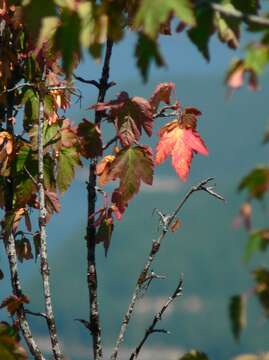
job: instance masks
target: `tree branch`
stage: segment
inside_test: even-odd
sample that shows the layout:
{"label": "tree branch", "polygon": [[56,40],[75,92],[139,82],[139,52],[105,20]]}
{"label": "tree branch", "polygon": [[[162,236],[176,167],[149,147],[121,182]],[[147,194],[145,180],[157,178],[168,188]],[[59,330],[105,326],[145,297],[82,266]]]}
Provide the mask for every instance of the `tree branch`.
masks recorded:
{"label": "tree branch", "polygon": [[162,213],[162,228],[161,233],[158,239],[153,241],[151,250],[145,265],[138,278],[135,289],[133,293],[131,301],[129,305],[126,313],[123,318],[121,326],[111,358],[111,360],[116,360],[118,357],[119,348],[124,339],[125,334],[126,330],[131,318],[136,302],[144,283],[151,265],[156,256],[159,251],[162,240],[164,239],[168,231],[170,226],[173,222],[177,215],[189,198],[194,192],[201,191],[205,191],[211,195],[219,199],[224,201],[224,198],[220,195],[214,192],[211,187],[205,186],[214,178],[210,178],[201,182],[196,186],[194,186],[190,189],[171,215],[165,216]]}
{"label": "tree branch", "polygon": [[[9,269],[10,273],[11,283],[13,294],[19,297],[23,295],[21,286],[19,278],[17,262],[17,257],[15,245],[15,240],[12,233],[7,236],[4,236],[4,241],[5,249],[8,259]],[[23,336],[28,347],[30,352],[36,360],[45,360],[41,352],[32,335],[29,324],[26,317],[25,310],[22,304],[16,313],[20,326]],[[8,120],[13,116],[14,94],[11,90],[7,96],[7,108],[1,107],[1,112],[0,116],[2,121],[6,120],[6,128],[8,132],[14,134],[13,123]],[[6,214],[13,210],[13,177],[8,177],[6,181],[5,202],[5,210]],[[16,82],[15,80],[11,80],[8,87],[12,88],[15,87]]]}
{"label": "tree branch", "polygon": [[52,306],[50,286],[50,278],[48,261],[47,248],[46,219],[45,195],[44,182],[44,149],[43,138],[44,116],[44,107],[43,94],[41,90],[39,93],[39,108],[38,131],[38,188],[40,208],[39,211],[39,219],[40,241],[40,269],[42,277],[43,283],[43,288],[45,300],[46,318],[49,331],[52,349],[55,360],[59,360],[64,359],[60,349],[55,320]]}
{"label": "tree branch", "polygon": [[157,332],[162,333],[169,334],[168,330],[162,329],[155,329],[155,328],[158,323],[158,322],[162,320],[162,317],[165,312],[176,298],[182,294],[183,285],[183,281],[182,276],[181,276],[178,284],[173,294],[169,297],[167,301],[163,306],[160,311],[156,314],[155,315],[151,324],[147,329],[144,336],[140,342],[139,344],[131,355],[129,360],[132,360],[137,359],[139,353],[145,343],[150,335]]}
{"label": "tree branch", "polygon": [[[89,169],[89,177],[87,189],[88,191],[88,215],[86,239],[87,243],[87,278],[89,298],[89,321],[93,343],[93,351],[94,359],[98,360],[102,359],[101,329],[97,295],[97,275],[95,257],[96,239],[95,216],[96,190],[96,159],[93,159],[90,164]],[[98,88],[99,90],[97,102],[103,102],[108,88],[108,83],[110,67],[110,62],[113,44],[113,42],[108,39],[107,41],[106,50],[102,72]],[[97,111],[95,113],[95,123],[100,124],[103,115]]]}

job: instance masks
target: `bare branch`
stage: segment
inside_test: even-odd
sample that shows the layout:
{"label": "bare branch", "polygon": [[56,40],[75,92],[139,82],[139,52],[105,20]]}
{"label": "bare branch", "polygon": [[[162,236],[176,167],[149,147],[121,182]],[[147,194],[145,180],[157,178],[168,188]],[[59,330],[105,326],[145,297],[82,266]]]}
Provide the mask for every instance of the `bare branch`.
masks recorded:
{"label": "bare branch", "polygon": [[[13,293],[17,296],[22,296],[22,291],[18,274],[17,259],[15,247],[15,240],[12,234],[5,241],[5,247],[8,259],[12,287]],[[17,312],[17,316],[19,321],[23,336],[31,353],[36,360],[45,360],[45,358],[42,354],[32,335],[26,316],[26,311],[23,305],[21,305]]]}
{"label": "bare branch", "polygon": [[222,196],[216,193],[213,194],[211,187],[207,189],[206,185],[214,178],[208,178],[208,179],[201,181],[198,185],[194,186],[190,189],[171,215],[167,215],[162,217],[163,221],[162,227],[160,235],[158,239],[153,241],[151,249],[145,265],[138,278],[135,289],[133,293],[131,301],[129,305],[126,313],[123,318],[121,326],[111,358],[111,360],[116,360],[118,357],[119,348],[124,339],[125,333],[134,310],[135,305],[140,293],[146,278],[147,278],[150,267],[157,254],[159,251],[162,240],[164,239],[168,231],[170,226],[173,222],[177,215],[189,198],[194,192],[201,191],[206,191],[211,195],[219,199],[224,200]]}
{"label": "bare branch", "polygon": [[179,114],[177,113],[179,112],[175,111],[168,113],[165,112],[168,110],[175,110],[175,106],[177,106],[174,104],[172,105],[168,105],[161,108],[157,113],[153,114],[153,119],[160,117],[165,117],[176,116]]}
{"label": "bare branch", "polygon": [[[90,164],[89,169],[89,176],[87,188],[88,192],[88,215],[86,239],[87,243],[87,278],[89,297],[89,323],[91,327],[91,331],[93,342],[93,351],[94,359],[98,360],[102,359],[101,329],[97,293],[97,276],[95,256],[96,240],[95,213],[96,214],[95,206],[96,200],[96,159],[93,159]],[[104,101],[107,90],[109,88],[108,83],[110,67],[110,61],[112,52],[113,42],[108,39],[107,41],[106,50],[102,72],[98,87],[99,91],[97,101],[100,102]],[[100,124],[103,116],[101,112],[95,111],[95,124]]]}
{"label": "bare branch", "polygon": [[140,342],[139,344],[131,355],[129,360],[132,360],[137,359],[139,353],[145,343],[150,335],[157,332],[162,333],[169,334],[169,331],[168,331],[164,329],[155,329],[155,328],[158,323],[158,322],[162,320],[162,317],[165,312],[176,298],[182,294],[183,284],[183,279],[181,274],[179,282],[175,290],[171,296],[168,299],[161,309],[154,317],[151,324],[147,329],[144,336]]}
{"label": "bare branch", "polygon": [[39,202],[40,206],[39,211],[39,218],[40,240],[40,269],[42,277],[45,302],[46,316],[47,323],[50,335],[51,344],[53,353],[55,360],[59,360],[63,359],[63,356],[60,347],[57,333],[55,320],[52,305],[50,286],[50,278],[48,261],[47,248],[46,218],[45,194],[44,181],[44,149],[43,138],[44,116],[44,107],[43,94],[41,91],[39,94],[39,108],[38,131],[38,184]]}
{"label": "bare branch", "polygon": [[73,73],[74,78],[79,81],[86,84],[92,85],[96,87],[98,90],[100,87],[100,85],[98,81],[94,80],[87,80]]}

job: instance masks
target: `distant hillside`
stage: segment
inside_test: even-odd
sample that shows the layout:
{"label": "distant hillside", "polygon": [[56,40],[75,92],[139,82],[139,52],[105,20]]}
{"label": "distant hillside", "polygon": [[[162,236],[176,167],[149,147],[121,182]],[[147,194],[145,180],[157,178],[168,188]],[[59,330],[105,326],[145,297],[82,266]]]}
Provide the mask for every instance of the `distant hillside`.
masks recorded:
{"label": "distant hillside", "polygon": [[[198,348],[208,353],[212,359],[225,360],[240,352],[263,350],[267,348],[268,323],[261,321],[260,309],[254,303],[251,307],[252,315],[248,329],[244,332],[240,344],[235,344],[230,332],[227,313],[229,295],[246,290],[251,285],[247,267],[242,263],[241,258],[246,236],[243,230],[234,230],[231,225],[242,198],[235,191],[240,178],[258,162],[267,161],[269,148],[259,145],[265,127],[269,110],[266,90],[253,95],[243,90],[227,101],[219,78],[198,78],[180,78],[176,80],[178,97],[183,105],[196,105],[204,114],[199,123],[199,129],[209,148],[210,154],[208,158],[197,157],[194,161],[189,182],[185,185],[179,182],[169,164],[160,167],[156,172],[157,180],[154,189],[146,188],[130,205],[122,222],[117,223],[108,257],[104,257],[102,246],[98,250],[99,297],[106,346],[111,346],[115,339],[121,318],[126,308],[138,273],[144,262],[152,241],[157,235],[157,218],[151,214],[154,207],[170,212],[176,205],[188,187],[202,179],[211,176],[216,178],[217,188],[227,199],[226,206],[204,194],[195,194],[186,205],[180,216],[183,226],[175,235],[171,235],[164,241],[159,259],[152,267],[156,272],[167,275],[167,279],[154,282],[146,296],[138,303],[138,311],[131,324],[126,341],[131,348],[137,343],[153,314],[161,303],[172,291],[180,273],[184,273],[185,283],[183,297],[178,300],[162,325],[172,331],[170,336],[154,335],[149,342],[150,346],[168,346],[181,349]],[[49,244],[51,255],[52,282],[55,306],[60,334],[70,348],[77,344],[88,346],[88,334],[73,318],[87,318],[87,300],[84,228],[86,202],[85,173],[81,172],[71,191],[64,197],[62,213],[54,218],[49,228]],[[26,287],[32,301],[31,308],[36,311],[42,308],[36,299],[39,294],[39,276],[33,274],[33,266],[26,265],[30,274]],[[137,89],[135,84],[129,84],[130,94],[149,95],[154,86],[152,82],[143,89]],[[42,334],[43,320],[34,319],[33,323],[37,333]],[[267,220],[262,214],[256,221],[261,222]],[[74,360],[85,360],[77,354]]]}

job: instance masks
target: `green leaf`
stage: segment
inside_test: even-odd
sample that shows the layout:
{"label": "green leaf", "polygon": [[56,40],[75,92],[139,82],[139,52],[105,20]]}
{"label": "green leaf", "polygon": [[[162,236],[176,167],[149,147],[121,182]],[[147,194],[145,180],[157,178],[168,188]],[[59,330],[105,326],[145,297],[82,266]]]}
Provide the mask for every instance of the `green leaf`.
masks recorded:
{"label": "green leaf", "polygon": [[[233,49],[237,48],[239,46],[240,28],[240,22],[237,20],[232,18],[226,17],[222,15],[218,12],[216,12],[214,22],[218,32],[219,38],[221,41],[227,43],[228,46]],[[230,9],[232,10],[235,8],[230,4],[226,4],[222,6],[228,10]]]}
{"label": "green leaf", "polygon": [[245,61],[244,61],[246,70],[247,69],[251,69],[255,73],[259,75],[264,71],[269,62],[269,46],[258,43],[254,43],[249,45],[246,49]]}
{"label": "green leaf", "polygon": [[235,8],[239,10],[245,14],[257,14],[260,7],[260,1],[258,0],[232,0],[232,4],[233,4]]}
{"label": "green leaf", "polygon": [[15,328],[11,326],[5,322],[0,322],[0,359],[11,360],[27,360],[28,358],[27,352],[25,350],[21,345],[19,342],[19,337]]}
{"label": "green leaf", "polygon": [[58,187],[60,193],[64,193],[68,188],[73,180],[75,173],[75,168],[81,164],[80,160],[79,155],[76,148],[72,147],[66,148],[63,147],[59,152],[58,160],[57,165],[57,177],[56,179]]}
{"label": "green leaf", "polygon": [[39,113],[39,101],[37,93],[31,88],[28,87],[23,89],[21,103],[25,105],[24,112],[24,116],[23,125],[25,130],[27,131],[38,121]]}
{"label": "green leaf", "polygon": [[122,196],[122,201],[127,202],[138,192],[140,187],[141,181],[149,185],[152,185],[153,179],[153,164],[152,153],[150,148],[146,146],[136,146],[123,149],[117,154],[115,159],[112,163],[106,180],[109,181],[118,178],[120,179],[119,189],[118,189]]}
{"label": "green leaf", "polygon": [[260,303],[263,308],[266,317],[269,317],[269,271],[267,268],[261,267],[252,272],[256,283],[255,292],[256,296],[257,296]]}
{"label": "green leaf", "polygon": [[103,243],[103,245],[105,250],[105,254],[107,257],[107,253],[110,245],[112,234],[114,227],[114,225],[112,217],[108,217],[110,218],[104,218],[101,223],[98,229],[96,236],[96,242],[99,243]]}
{"label": "green leaf", "polygon": [[164,60],[160,52],[159,47],[156,41],[157,40],[153,40],[147,36],[142,33],[139,33],[137,42],[135,50],[135,55],[137,60],[136,64],[139,69],[143,79],[146,82],[148,79],[149,70],[151,63],[155,62],[155,64],[159,67],[164,66],[165,64]]}
{"label": "green leaf", "polygon": [[81,150],[81,154],[88,159],[93,158],[98,156],[102,156],[103,151],[102,149],[102,145],[101,132],[98,126],[92,123],[85,119],[83,119],[83,122],[79,124],[78,128],[78,132],[77,132],[80,139]]}
{"label": "green leaf", "polygon": [[143,27],[144,32],[151,37],[155,38],[159,31],[161,23],[164,23],[172,12],[181,20],[185,23],[189,25],[195,25],[195,18],[191,1],[187,0],[165,0],[167,1],[159,0],[146,0],[142,1],[135,18],[134,23],[137,28]]}
{"label": "green leaf", "polygon": [[258,251],[262,251],[263,252],[266,250],[269,243],[269,229],[261,229],[263,230],[259,230],[252,233],[249,238],[245,249],[244,259],[245,261],[249,261],[254,253]]}
{"label": "green leaf", "polygon": [[16,157],[15,162],[16,172],[19,172],[23,170],[27,163],[31,155],[31,147],[27,145],[24,145],[20,147]]}
{"label": "green leaf", "polygon": [[77,13],[66,8],[63,8],[61,12],[61,24],[58,28],[55,35],[55,41],[57,50],[61,51],[63,59],[63,68],[68,77],[71,73],[76,60],[76,57],[80,58],[81,54],[80,43],[80,30],[81,24],[80,19]]}
{"label": "green leaf", "polygon": [[231,297],[229,305],[229,314],[232,332],[236,340],[239,340],[240,334],[243,329],[246,325],[246,300],[244,296],[245,295],[235,295]]}
{"label": "green leaf", "polygon": [[252,170],[249,174],[244,177],[241,181],[238,188],[239,191],[243,190],[247,190],[251,196],[258,199],[262,199],[266,192],[269,188],[269,167],[264,166],[262,167],[256,167],[258,168]]}
{"label": "green leaf", "polygon": [[54,192],[56,190],[56,186],[55,169],[55,162],[49,154],[48,153],[44,155],[44,181],[45,189],[49,190]]}
{"label": "green leaf", "polygon": [[178,360],[208,360],[208,358],[206,354],[202,352],[200,352],[196,350],[193,350],[188,353],[187,353],[182,357]]}
{"label": "green leaf", "polygon": [[196,19],[197,25],[188,31],[188,35],[190,39],[193,43],[203,55],[208,62],[210,59],[209,50],[208,46],[210,37],[212,36],[215,30],[214,25],[214,14],[211,8],[205,5],[200,7],[196,9]]}

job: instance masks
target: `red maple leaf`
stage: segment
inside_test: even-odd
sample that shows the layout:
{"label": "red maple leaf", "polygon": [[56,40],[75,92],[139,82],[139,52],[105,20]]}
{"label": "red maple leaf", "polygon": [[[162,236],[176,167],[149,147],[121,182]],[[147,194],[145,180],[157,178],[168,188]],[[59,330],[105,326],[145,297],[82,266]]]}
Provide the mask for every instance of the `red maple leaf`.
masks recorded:
{"label": "red maple leaf", "polygon": [[186,108],[182,113],[179,119],[176,119],[168,123],[160,129],[159,135],[160,139],[156,149],[157,150],[156,154],[155,163],[158,165],[165,161],[167,157],[171,155],[172,159],[172,165],[180,178],[184,181],[186,181],[188,177],[191,163],[194,153],[199,153],[202,155],[208,155],[208,149],[196,129],[197,116],[202,114],[197,108]]}

